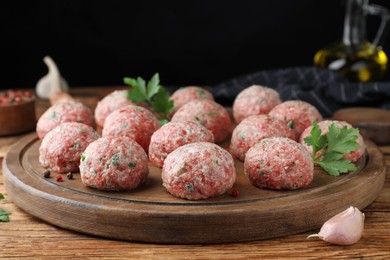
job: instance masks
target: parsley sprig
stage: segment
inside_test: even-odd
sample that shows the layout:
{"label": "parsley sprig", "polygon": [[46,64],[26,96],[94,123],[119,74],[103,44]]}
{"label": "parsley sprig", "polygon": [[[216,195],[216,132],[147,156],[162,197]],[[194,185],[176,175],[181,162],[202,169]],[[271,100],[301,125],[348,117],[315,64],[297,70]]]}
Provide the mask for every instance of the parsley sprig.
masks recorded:
{"label": "parsley sprig", "polygon": [[328,132],[326,134],[322,134],[322,132],[318,125],[318,123],[314,121],[312,125],[313,126],[309,136],[304,139],[307,145],[312,146],[312,156],[313,162],[325,170],[329,175],[338,176],[342,173],[346,173],[357,169],[355,165],[349,160],[343,157],[344,155],[356,150],[361,146],[356,141],[358,137],[358,129],[353,128],[349,128],[346,126],[338,127],[336,123],[332,123],[328,128]]}
{"label": "parsley sprig", "polygon": [[[0,221],[3,222],[8,222],[9,220],[9,215],[12,214],[8,211],[4,210],[1,208],[0,209]],[[0,192],[0,200],[4,199],[4,197]]]}
{"label": "parsley sprig", "polygon": [[127,93],[127,98],[136,103],[145,102],[153,108],[153,111],[157,113],[161,118],[160,122],[162,125],[168,122],[169,120],[168,118],[173,108],[173,100],[171,100],[169,94],[160,83],[159,75],[157,72],[146,84],[146,81],[140,77],[135,78],[127,77],[123,79],[124,83],[132,87]]}

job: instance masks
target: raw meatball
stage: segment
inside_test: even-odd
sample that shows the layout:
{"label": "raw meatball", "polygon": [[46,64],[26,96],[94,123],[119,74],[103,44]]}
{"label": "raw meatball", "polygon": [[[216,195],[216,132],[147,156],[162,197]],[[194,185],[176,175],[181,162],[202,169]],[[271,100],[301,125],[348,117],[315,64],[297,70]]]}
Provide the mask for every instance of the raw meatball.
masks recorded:
{"label": "raw meatball", "polygon": [[295,139],[298,140],[301,134],[307,127],[311,126],[313,120],[318,122],[323,120],[322,116],[316,108],[312,105],[306,102],[302,101],[294,100],[290,100],[292,101],[287,101],[280,104],[273,108],[269,113],[271,115],[287,121],[289,125],[293,128],[296,133]]}
{"label": "raw meatball", "polygon": [[263,139],[261,142],[254,146],[247,152],[244,164],[244,170],[251,183],[256,186],[261,188],[278,189],[295,189],[304,187],[311,183],[313,179],[314,170],[314,166],[310,155],[304,146],[288,138],[274,137],[275,138]]}
{"label": "raw meatball", "polygon": [[233,115],[237,123],[240,123],[243,119],[248,117],[252,115],[268,114],[270,110],[281,102],[278,92],[270,88],[265,87],[257,85],[253,85],[240,92],[234,101],[233,106]]}
{"label": "raw meatball", "polygon": [[131,100],[127,98],[127,90],[116,90],[103,98],[101,101],[99,101],[96,107],[94,115],[95,117],[96,124],[101,127],[103,127],[104,123],[105,120],[107,116],[117,109],[125,107],[125,106],[133,104]]}
{"label": "raw meatball", "polygon": [[[346,158],[353,162],[356,162],[365,152],[366,147],[364,141],[362,137],[359,132],[357,140],[357,142],[360,146],[358,149],[344,156],[344,158]],[[325,120],[318,123],[318,125],[322,132],[322,134],[326,134],[328,132],[328,128],[332,123],[336,123],[339,127],[347,126],[349,128],[353,128],[351,125],[346,122],[340,121]],[[307,136],[310,136],[310,132],[312,129],[312,125],[304,130],[300,138],[300,143],[304,145],[311,155],[312,151],[312,147],[307,145],[306,144],[304,140]]]}
{"label": "raw meatball", "polygon": [[46,110],[38,120],[36,130],[39,138],[43,139],[45,135],[58,125],[62,123],[69,122],[76,122],[85,124],[94,127],[93,115],[90,109],[86,106],[79,102],[73,101],[69,102],[64,102],[58,103],[52,106]]}
{"label": "raw meatball", "polygon": [[195,86],[187,86],[189,87],[184,87],[177,90],[171,95],[171,99],[174,101],[174,105],[173,112],[175,112],[181,107],[185,104],[191,101],[198,99],[203,99],[214,100],[214,99],[211,93],[207,90],[203,88]]}
{"label": "raw meatball", "polygon": [[45,167],[59,173],[75,172],[79,170],[80,158],[81,153],[83,152],[90,143],[96,140],[101,136],[91,127],[81,123],[71,122],[69,123],[62,123],[49,132],[43,139],[39,149],[39,162]]}
{"label": "raw meatball", "polygon": [[213,133],[215,142],[220,142],[224,140],[230,133],[233,126],[229,114],[225,108],[213,101],[209,100],[196,100],[186,104],[179,109],[172,118],[172,122],[188,121],[192,121],[197,122],[201,124]]}
{"label": "raw meatball", "polygon": [[141,146],[126,136],[107,136],[99,139],[89,145],[81,157],[80,172],[82,182],[87,186],[101,190],[119,191],[135,189],[146,181],[149,173],[147,155]]}
{"label": "raw meatball", "polygon": [[273,117],[269,115],[255,115],[244,119],[234,130],[232,135],[230,147],[230,151],[234,157],[236,157],[244,162],[245,157],[245,153],[254,145],[260,141],[265,138],[276,137],[286,137],[291,139],[295,139],[295,132],[287,125],[286,121]]}
{"label": "raw meatball", "polygon": [[226,150],[215,144],[207,142],[198,142],[185,145],[178,148],[168,155],[164,163],[162,170],[162,174],[163,186],[174,196],[190,200],[195,200],[218,196],[224,193],[233,186],[236,178],[236,173],[232,156]]}
{"label": "raw meatball", "polygon": [[143,147],[144,150],[147,151],[149,146],[152,134],[160,127],[160,123],[154,114],[145,108],[138,106],[134,105],[130,105],[123,108],[118,109],[113,112],[106,118],[103,129],[102,136],[112,135],[114,136],[125,135],[134,140]]}
{"label": "raw meatball", "polygon": [[214,138],[212,133],[200,124],[190,121],[185,122],[171,122],[166,124],[159,129],[152,135],[150,144],[149,149],[149,158],[152,163],[158,167],[162,167],[164,161],[168,154],[169,154],[177,148],[186,144],[197,142],[214,142]]}

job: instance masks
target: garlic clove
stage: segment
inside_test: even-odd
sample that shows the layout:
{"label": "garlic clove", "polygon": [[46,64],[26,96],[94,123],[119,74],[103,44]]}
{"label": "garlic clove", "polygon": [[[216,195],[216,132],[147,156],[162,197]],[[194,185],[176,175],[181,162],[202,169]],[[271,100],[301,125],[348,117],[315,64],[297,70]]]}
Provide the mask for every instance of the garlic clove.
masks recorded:
{"label": "garlic clove", "polygon": [[59,92],[50,97],[50,104],[53,105],[59,103],[63,103],[68,102],[75,101],[75,100],[72,96],[67,93],[63,92]]}
{"label": "garlic clove", "polygon": [[318,237],[323,240],[330,243],[340,245],[351,245],[359,241],[363,233],[364,227],[364,221],[365,217],[363,213],[357,208],[352,206],[347,209],[331,218],[323,224],[319,233],[308,236],[307,238]]}
{"label": "garlic clove", "polygon": [[58,93],[64,92],[68,92],[69,88],[68,84],[67,83],[64,78],[60,75],[59,71],[54,61],[49,56],[45,56],[44,61],[48,68],[48,74],[41,78],[38,82],[36,86],[36,92],[38,96],[38,97],[47,99]]}

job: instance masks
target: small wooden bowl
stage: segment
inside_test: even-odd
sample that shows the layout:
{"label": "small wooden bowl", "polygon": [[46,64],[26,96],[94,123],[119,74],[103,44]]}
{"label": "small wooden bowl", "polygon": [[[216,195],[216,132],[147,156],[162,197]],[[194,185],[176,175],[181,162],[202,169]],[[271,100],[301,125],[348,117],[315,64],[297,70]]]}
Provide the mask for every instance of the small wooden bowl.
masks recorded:
{"label": "small wooden bowl", "polygon": [[31,100],[25,101],[19,104],[16,104],[0,106],[0,136],[12,135],[19,134],[31,131],[35,128],[36,124],[35,107],[35,98],[31,98]]}

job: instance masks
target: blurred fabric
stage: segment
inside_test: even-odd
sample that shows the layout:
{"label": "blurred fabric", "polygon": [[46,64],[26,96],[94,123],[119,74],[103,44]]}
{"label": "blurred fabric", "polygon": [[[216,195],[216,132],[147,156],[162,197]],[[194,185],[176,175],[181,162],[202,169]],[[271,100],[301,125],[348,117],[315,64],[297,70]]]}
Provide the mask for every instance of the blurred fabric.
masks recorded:
{"label": "blurred fabric", "polygon": [[216,86],[211,88],[211,90],[217,101],[228,106],[232,104],[237,94],[245,88],[255,84],[272,88],[278,91],[283,101],[288,100],[303,100],[317,107],[321,114],[326,117],[331,116],[337,109],[354,106],[366,106],[390,109],[390,82],[357,83],[349,81],[332,71],[325,69],[320,69],[313,67],[291,67],[291,68],[272,70],[265,70],[249,74],[226,81]]}

